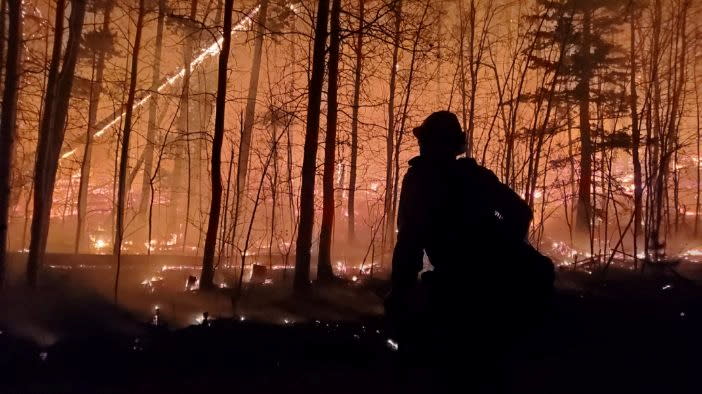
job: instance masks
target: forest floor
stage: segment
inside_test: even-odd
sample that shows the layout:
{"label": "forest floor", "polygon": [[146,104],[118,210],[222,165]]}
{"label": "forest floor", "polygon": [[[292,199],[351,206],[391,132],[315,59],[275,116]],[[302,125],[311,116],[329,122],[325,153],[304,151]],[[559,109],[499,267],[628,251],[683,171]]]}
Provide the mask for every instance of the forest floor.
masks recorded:
{"label": "forest floor", "polygon": [[[318,291],[303,301],[292,301],[285,286],[260,286],[238,305],[237,316],[226,315],[231,306],[225,289],[205,300],[201,296],[166,287],[151,292],[139,287],[139,278],[149,273],[127,271],[121,302],[132,306],[117,309],[106,297],[108,280],[104,291],[73,290],[78,283],[100,273],[58,275],[38,294],[7,290],[0,301],[0,393],[193,393],[218,392],[267,393],[349,393],[438,392],[425,386],[428,367],[409,366],[389,343],[381,312],[381,294],[387,285],[381,282],[347,283]],[[603,278],[581,272],[559,271],[554,305],[545,322],[524,337],[505,358],[504,385],[508,393],[702,393],[702,280],[702,265],[694,264],[678,270],[682,275],[664,269],[643,274],[614,268]],[[171,327],[150,325],[155,301],[160,303],[160,317]],[[204,309],[211,313],[211,324],[196,324]],[[131,304],[145,304],[141,309]]]}

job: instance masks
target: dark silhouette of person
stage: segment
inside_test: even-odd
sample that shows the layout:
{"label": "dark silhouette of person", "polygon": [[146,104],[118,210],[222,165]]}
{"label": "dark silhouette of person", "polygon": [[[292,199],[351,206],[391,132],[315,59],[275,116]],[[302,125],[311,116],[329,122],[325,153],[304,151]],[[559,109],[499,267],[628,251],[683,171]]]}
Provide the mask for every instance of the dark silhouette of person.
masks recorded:
{"label": "dark silhouette of person", "polygon": [[[409,161],[409,168],[403,180],[398,213],[398,233],[392,261],[392,290],[386,301],[386,313],[391,322],[401,350],[413,352],[443,371],[458,367],[451,359],[479,361],[483,367],[470,369],[476,374],[475,380],[485,380],[494,375],[495,358],[499,358],[509,341],[509,333],[534,304],[534,300],[547,294],[553,281],[551,262],[532,248],[526,240],[532,215],[531,209],[520,196],[501,182],[493,172],[481,166],[472,158],[456,158],[466,152],[466,137],[455,114],[445,111],[432,113],[413,133],[418,140],[420,154]],[[424,266],[425,253],[434,270],[422,273],[420,282],[418,277]],[[460,375],[465,378],[465,373],[456,372],[443,377]]]}

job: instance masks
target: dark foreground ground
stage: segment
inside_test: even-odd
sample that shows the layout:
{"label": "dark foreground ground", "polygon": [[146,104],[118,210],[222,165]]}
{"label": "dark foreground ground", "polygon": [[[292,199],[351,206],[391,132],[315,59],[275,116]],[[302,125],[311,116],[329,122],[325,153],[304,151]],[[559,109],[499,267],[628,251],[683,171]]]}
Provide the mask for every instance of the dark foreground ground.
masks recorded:
{"label": "dark foreground ground", "polygon": [[[81,329],[64,335],[49,345],[39,345],[5,331],[0,336],[0,393],[351,393],[436,392],[426,382],[431,370],[408,363],[387,343],[388,335],[381,317],[368,316],[349,321],[309,320],[305,322],[257,323],[250,319],[230,318],[215,320],[210,324],[170,330],[142,324],[130,334]],[[509,393],[702,393],[702,293],[697,283],[666,272],[646,276],[613,270],[603,282],[585,274],[561,273],[553,308],[543,325],[526,334],[505,359],[506,368],[504,383]],[[84,328],[94,316],[73,313],[65,319],[85,320],[79,325]],[[457,324],[470,321],[470,311],[457,311]],[[470,369],[470,353],[455,361]],[[454,392],[467,392],[466,387],[457,387]]]}

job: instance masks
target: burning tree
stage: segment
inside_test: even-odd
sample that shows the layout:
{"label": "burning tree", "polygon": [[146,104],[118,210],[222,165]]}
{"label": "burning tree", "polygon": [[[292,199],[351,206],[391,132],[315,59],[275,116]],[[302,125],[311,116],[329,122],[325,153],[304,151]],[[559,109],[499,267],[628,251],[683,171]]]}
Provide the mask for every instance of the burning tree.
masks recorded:
{"label": "burning tree", "polygon": [[[533,99],[541,102],[557,100],[566,103],[571,102],[578,106],[580,141],[579,181],[577,202],[576,231],[580,244],[585,245],[585,239],[591,239],[592,225],[594,220],[592,195],[593,181],[592,176],[594,151],[592,129],[592,108],[593,103],[612,102],[620,97],[622,54],[621,47],[610,38],[622,20],[624,1],[614,0],[592,1],[587,2],[566,0],[538,0],[543,9],[532,18],[545,20],[546,26],[535,33],[537,37],[536,45],[532,54],[532,64],[553,76],[553,82],[550,87],[535,92]],[[537,156],[541,147],[536,148]],[[595,83],[599,88],[593,89]],[[532,189],[535,182],[531,180]],[[528,186],[527,193],[531,192]]]}

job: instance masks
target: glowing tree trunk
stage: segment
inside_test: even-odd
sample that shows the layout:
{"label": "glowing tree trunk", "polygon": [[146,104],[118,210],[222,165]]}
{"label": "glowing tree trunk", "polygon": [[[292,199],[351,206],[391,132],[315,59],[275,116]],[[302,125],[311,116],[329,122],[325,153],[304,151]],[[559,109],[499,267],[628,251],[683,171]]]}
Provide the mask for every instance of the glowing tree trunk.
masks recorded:
{"label": "glowing tree trunk", "polygon": [[[90,97],[88,112],[88,123],[85,148],[81,166],[81,175],[79,189],[77,212],[77,222],[74,246],[74,253],[79,253],[81,245],[84,240],[85,234],[85,225],[87,213],[87,201],[90,178],[91,161],[93,145],[93,137],[96,128],[97,112],[99,107],[105,64],[106,53],[100,50],[94,63],[95,73],[95,77],[91,84]],[[109,32],[110,20],[112,7],[111,3],[107,2],[103,17],[102,32],[104,33]]]}
{"label": "glowing tree trunk", "polygon": [[126,204],[127,192],[126,188],[127,184],[127,166],[129,159],[129,146],[132,128],[132,120],[138,74],[138,65],[145,10],[145,0],[139,0],[139,8],[137,20],[135,38],[131,62],[130,82],[126,106],[124,129],[122,133],[122,143],[120,153],[116,215],[116,226],[114,248],[113,253],[116,255],[117,267],[115,278],[114,293],[115,302],[117,301],[121,263],[121,250],[124,233],[124,220]]}
{"label": "glowing tree trunk", "polygon": [[329,0],[319,0],[317,6],[317,16],[314,40],[311,78],[309,82],[306,127],[301,182],[299,229],[296,247],[296,261],[294,283],[294,290],[299,293],[307,290],[310,284],[309,280],[311,253],[312,236],[314,224],[314,209],[316,161],[318,144],[321,100],[324,77],[325,47],[327,35],[327,26],[329,14]]}
{"label": "glowing tree trunk", "polygon": [[[0,288],[3,286],[6,262],[6,253],[9,216],[11,171],[14,146],[14,137],[16,130],[17,104],[17,91],[19,86],[22,31],[21,1],[10,1],[7,14],[8,24],[8,41],[6,58],[2,111],[0,115]],[[5,1],[0,12],[5,13]],[[4,21],[0,28],[4,31]]]}
{"label": "glowing tree trunk", "polygon": [[156,34],[154,62],[152,66],[152,72],[151,91],[153,95],[149,103],[149,107],[146,139],[144,150],[144,169],[141,188],[141,193],[138,213],[142,215],[146,213],[150,202],[151,185],[151,181],[153,169],[153,162],[154,148],[158,124],[157,120],[158,116],[158,96],[157,92],[160,81],[160,70],[162,50],[165,15],[165,0],[158,0],[158,12]]}
{"label": "glowing tree trunk", "polygon": [[340,16],[341,0],[333,0],[331,11],[331,22],[328,73],[328,96],[324,167],[323,178],[323,203],[317,276],[319,281],[331,281],[334,277],[331,261],[331,249],[335,207],[334,192],[335,154],[336,148],[338,99],[337,101],[340,36]]}
{"label": "glowing tree trunk", "polygon": [[363,52],[364,5],[366,0],[359,0],[359,25],[356,39],[355,54],[354,84],[351,127],[351,145],[349,179],[348,202],[348,241],[352,244],[355,240],[355,197],[357,185],[358,141],[359,108],[360,104],[360,95],[362,80]]}
{"label": "glowing tree trunk", "polygon": [[207,290],[214,288],[214,262],[221,205],[222,190],[221,167],[221,156],[224,134],[225,108],[227,83],[227,69],[231,43],[233,0],[225,0],[222,49],[219,55],[219,61],[214,132],[212,149],[211,166],[211,181],[212,185],[211,194],[210,212],[204,248],[203,264],[200,281],[200,289]]}
{"label": "glowing tree trunk", "polygon": [[31,237],[27,265],[27,282],[30,287],[36,287],[40,267],[45,254],[49,228],[51,206],[61,147],[63,142],[70,95],[79,50],[86,5],[86,0],[71,0],[71,12],[68,29],[69,34],[64,55],[61,62],[61,49],[63,41],[63,29],[65,0],[58,0],[56,10],[55,35],[44,101],[44,110],[40,125],[34,176],[34,206],[31,229]]}

